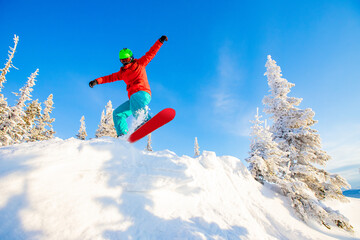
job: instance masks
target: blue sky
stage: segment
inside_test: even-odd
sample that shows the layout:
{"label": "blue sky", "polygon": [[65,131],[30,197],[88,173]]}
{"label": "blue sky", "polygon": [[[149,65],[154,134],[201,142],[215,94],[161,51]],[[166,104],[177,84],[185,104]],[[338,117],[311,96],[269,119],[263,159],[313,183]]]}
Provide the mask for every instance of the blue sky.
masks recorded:
{"label": "blue sky", "polygon": [[[12,39],[14,34],[19,35],[20,40],[13,64],[20,70],[11,69],[3,92],[12,104],[16,101],[11,93],[23,86],[28,76],[38,68],[40,69],[33,96],[43,102],[50,93],[54,94],[55,109],[52,116],[56,118],[54,128],[59,138],[70,138],[78,132],[80,116],[85,115],[88,135],[93,137],[106,103],[111,100],[115,108],[127,99],[125,85],[122,81],[89,88],[88,82],[98,77],[110,74],[119,70],[118,51],[125,47],[131,48],[136,57],[141,57],[161,35],[167,35],[169,39],[160,50],[158,54],[148,66],[147,71],[153,97],[150,106],[153,114],[169,106],[177,110],[177,116],[172,123],[160,129],[152,136],[154,150],[170,149],[180,155],[192,155],[194,138],[198,137],[201,150],[215,151],[219,155],[230,155],[245,159],[249,148],[249,128],[257,107],[262,108],[262,97],[268,93],[267,81],[264,76],[266,57],[269,53],[282,69],[284,78],[296,84],[289,96],[304,98],[300,108],[310,107],[315,111],[318,122],[314,127],[322,137],[324,149],[333,157],[328,166],[330,170],[345,174],[354,187],[360,187],[360,129],[358,105],[360,101],[360,74],[358,65],[360,52],[360,1],[353,1],[185,1],[60,1],[0,1],[0,57],[5,64],[8,47],[13,45]],[[145,140],[136,144],[141,148],[146,146]]]}

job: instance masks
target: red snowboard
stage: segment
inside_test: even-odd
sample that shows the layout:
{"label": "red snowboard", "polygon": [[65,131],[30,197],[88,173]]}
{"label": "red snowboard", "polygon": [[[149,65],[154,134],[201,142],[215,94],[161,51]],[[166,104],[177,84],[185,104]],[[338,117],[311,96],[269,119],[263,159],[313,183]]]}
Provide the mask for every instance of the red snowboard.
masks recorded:
{"label": "red snowboard", "polygon": [[171,108],[166,108],[158,113],[138,129],[131,134],[128,139],[129,143],[133,143],[148,135],[149,134],[167,123],[174,119],[174,118],[176,114],[175,110]]}

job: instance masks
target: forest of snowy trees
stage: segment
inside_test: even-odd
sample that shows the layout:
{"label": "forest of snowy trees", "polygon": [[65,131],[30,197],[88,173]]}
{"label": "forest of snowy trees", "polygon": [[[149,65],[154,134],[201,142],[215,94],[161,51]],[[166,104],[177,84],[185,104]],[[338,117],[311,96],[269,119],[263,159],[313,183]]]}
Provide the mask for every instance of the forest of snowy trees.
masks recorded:
{"label": "forest of snowy trees", "polygon": [[19,40],[19,36],[14,35],[14,47],[10,47],[8,58],[3,69],[1,69],[0,84],[0,146],[6,146],[18,143],[49,139],[53,138],[55,132],[53,131],[52,124],[55,120],[50,117],[53,107],[53,96],[51,93],[44,103],[44,109],[43,109],[38,99],[32,100],[31,92],[32,92],[35,85],[36,77],[38,75],[39,69],[38,69],[28,77],[26,84],[18,91],[20,92],[14,94],[19,98],[14,106],[10,106],[7,101],[7,99],[1,92],[4,87],[4,84],[7,80],[6,75],[10,70],[10,68],[15,68],[13,64],[13,60]]}
{"label": "forest of snowy trees", "polygon": [[[6,146],[18,143],[47,140],[53,138],[55,133],[52,126],[55,119],[49,116],[52,112],[54,103],[52,94],[50,94],[42,106],[38,99],[32,101],[32,93],[39,70],[38,69],[28,77],[26,84],[19,90],[19,93],[14,94],[19,98],[14,106],[10,106],[6,97],[2,94],[2,90],[6,81],[6,75],[10,70],[11,68],[15,68],[13,64],[13,60],[19,40],[19,36],[14,35],[14,46],[10,48],[7,60],[3,69],[1,69],[0,82],[0,146]],[[107,136],[116,137],[116,133],[112,117],[112,113],[113,111],[111,101],[109,101],[106,107],[105,111],[103,111],[100,123],[95,135],[97,137]],[[80,139],[85,140],[87,136],[85,124],[85,117],[83,116],[80,121],[81,125],[78,134],[75,136]]]}
{"label": "forest of snowy trees", "polygon": [[269,115],[273,125],[269,126],[262,121],[258,111],[253,122],[251,134],[250,156],[246,160],[249,164],[249,169],[255,179],[263,184],[266,182],[278,186],[284,195],[288,197],[298,216],[306,222],[314,220],[328,228],[335,226],[351,232],[353,228],[346,217],[337,211],[326,206],[322,201],[328,199],[336,199],[342,201],[347,201],[342,192],[341,188],[351,188],[346,180],[337,174],[332,174],[319,167],[324,166],[330,157],[322,148],[319,133],[311,127],[317,122],[313,119],[316,113],[311,109],[301,109],[297,107],[301,103],[302,99],[288,96],[291,88],[295,85],[282,78],[281,69],[269,55],[265,65],[267,69],[266,74],[271,93],[263,98],[263,104],[265,105],[264,112]]}

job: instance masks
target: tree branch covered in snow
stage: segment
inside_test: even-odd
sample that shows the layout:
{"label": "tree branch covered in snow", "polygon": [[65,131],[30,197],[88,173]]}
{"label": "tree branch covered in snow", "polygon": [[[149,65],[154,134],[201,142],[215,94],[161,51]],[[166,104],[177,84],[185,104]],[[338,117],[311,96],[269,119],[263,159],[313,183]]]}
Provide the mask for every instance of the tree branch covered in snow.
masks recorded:
{"label": "tree branch covered in snow", "polygon": [[283,192],[291,201],[291,205],[295,210],[295,212],[299,218],[306,222],[309,222],[309,220],[314,220],[319,223],[330,229],[332,225],[338,227],[350,232],[353,232],[353,228],[349,222],[347,218],[338,211],[332,209],[324,204],[316,197],[314,193],[307,185],[307,184],[292,178],[287,178],[277,183],[280,185]]}
{"label": "tree branch covered in snow", "polygon": [[251,134],[252,139],[250,147],[249,158],[245,159],[249,164],[249,169],[254,178],[262,184],[266,181],[272,183],[277,183],[287,174],[288,170],[288,160],[284,157],[285,153],[278,148],[278,144],[272,139],[272,134],[267,126],[262,125],[264,122],[259,119],[263,116],[259,116],[258,107],[257,112],[255,116],[255,120],[251,121],[254,125],[250,128],[252,129]]}
{"label": "tree branch covered in snow", "polygon": [[1,68],[0,81],[0,93],[3,86],[3,85],[6,81],[5,75],[9,72],[11,67],[13,67],[15,68],[13,64],[12,65],[12,60],[14,56],[17,46],[19,39],[20,38],[16,35],[14,35],[14,47],[10,47],[10,49],[8,53],[8,58],[4,68],[2,70]]}

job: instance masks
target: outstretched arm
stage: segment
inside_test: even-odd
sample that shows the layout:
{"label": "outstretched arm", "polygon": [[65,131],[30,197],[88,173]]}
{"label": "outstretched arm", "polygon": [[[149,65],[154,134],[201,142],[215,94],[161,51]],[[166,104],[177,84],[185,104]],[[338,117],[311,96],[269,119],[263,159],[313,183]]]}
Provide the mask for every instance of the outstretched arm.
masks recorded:
{"label": "outstretched arm", "polygon": [[121,71],[114,73],[109,75],[98,78],[95,80],[93,80],[97,82],[97,84],[101,84],[108,83],[120,80],[122,80]]}
{"label": "outstretched arm", "polygon": [[114,73],[110,75],[98,78],[90,82],[89,81],[89,85],[92,89],[95,85],[100,84],[113,82],[118,80],[122,80],[121,71]]}
{"label": "outstretched arm", "polygon": [[163,45],[164,41],[166,41],[169,39],[165,36],[162,36],[159,40],[155,42],[155,43],[145,55],[138,60],[139,64],[146,66],[155,56],[157,52],[158,52],[162,45]]}

